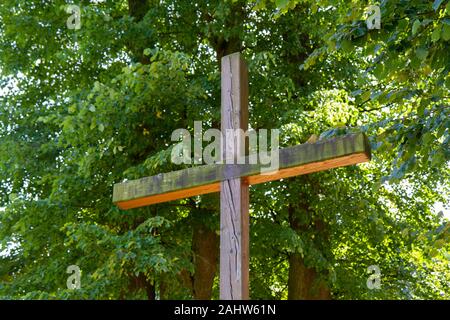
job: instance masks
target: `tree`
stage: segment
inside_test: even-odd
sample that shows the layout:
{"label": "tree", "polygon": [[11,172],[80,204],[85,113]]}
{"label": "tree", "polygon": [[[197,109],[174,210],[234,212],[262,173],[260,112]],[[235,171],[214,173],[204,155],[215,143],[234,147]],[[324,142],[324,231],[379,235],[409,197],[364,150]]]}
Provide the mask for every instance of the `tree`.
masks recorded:
{"label": "tree", "polygon": [[[67,14],[65,1],[3,1],[0,6],[0,65],[3,96],[0,101],[0,237],[0,248],[9,252],[0,255],[0,296],[4,298],[165,299],[218,298],[218,196],[204,196],[123,212],[111,204],[112,185],[124,179],[134,179],[183,167],[170,163],[171,133],[179,127],[193,131],[194,119],[217,129],[220,122],[220,57],[241,50],[250,64],[250,127],[282,130],[282,146],[305,142],[314,133],[321,139],[357,130],[367,131],[374,152],[372,163],[251,187],[251,298],[303,299],[344,298],[449,298],[449,222],[432,209],[436,202],[448,203],[449,189],[448,51],[448,1],[381,2],[382,29],[367,30],[362,8],[349,1],[188,1],[173,0],[81,1],[81,29],[70,30],[66,27]],[[78,265],[82,271],[81,290],[67,290],[67,266]],[[382,290],[371,290],[366,287],[368,265],[380,266]]]}

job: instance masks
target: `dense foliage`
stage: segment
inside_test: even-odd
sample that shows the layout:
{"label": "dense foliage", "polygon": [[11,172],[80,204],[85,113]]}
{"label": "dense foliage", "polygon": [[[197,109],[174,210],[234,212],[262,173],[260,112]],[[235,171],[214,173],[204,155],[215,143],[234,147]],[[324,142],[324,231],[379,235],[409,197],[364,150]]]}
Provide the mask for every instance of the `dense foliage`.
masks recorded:
{"label": "dense foliage", "polygon": [[[249,65],[251,128],[280,128],[283,147],[304,142],[314,133],[322,139],[355,131],[365,131],[373,149],[372,162],[251,187],[251,297],[257,299],[303,299],[307,298],[360,299],[450,299],[450,221],[435,206],[439,202],[449,211],[450,185],[450,59],[450,1],[396,0],[374,3],[351,0],[231,0],[227,1],[211,0],[114,0],[74,2],[81,8],[81,28],[69,30],[66,0],[2,0],[0,7],[0,253],[0,297],[6,299],[28,298],[51,299],[165,299],[218,298],[218,249],[219,215],[217,195],[197,197],[123,212],[111,203],[113,183],[182,168],[170,162],[172,131],[178,128],[193,130],[194,121],[204,121],[204,127],[218,127],[220,120],[220,57],[241,50]],[[381,8],[381,29],[368,30],[366,8],[373,3]],[[82,271],[80,290],[67,289],[67,266],[78,265]],[[381,289],[369,289],[367,267],[377,265],[381,272]]]}

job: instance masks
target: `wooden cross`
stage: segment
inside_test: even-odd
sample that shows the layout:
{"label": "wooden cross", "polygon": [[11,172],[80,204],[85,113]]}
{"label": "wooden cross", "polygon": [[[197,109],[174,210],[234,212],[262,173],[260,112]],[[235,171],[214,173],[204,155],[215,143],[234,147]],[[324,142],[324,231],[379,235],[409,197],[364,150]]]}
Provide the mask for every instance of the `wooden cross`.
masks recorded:
{"label": "wooden cross", "polygon": [[[129,209],[220,191],[220,298],[228,300],[249,299],[249,185],[257,184],[289,177],[370,161],[370,148],[363,132],[311,143],[307,143],[279,150],[279,170],[272,174],[261,174],[261,164],[251,164],[247,155],[245,164],[219,164],[205,165],[115,184],[113,192],[113,201],[120,209]],[[238,52],[222,58],[221,85],[221,126],[222,134],[228,129],[242,129],[246,132],[248,125],[248,84],[247,65]],[[239,154],[239,140],[225,141],[222,150],[223,159],[230,156],[235,157]]]}

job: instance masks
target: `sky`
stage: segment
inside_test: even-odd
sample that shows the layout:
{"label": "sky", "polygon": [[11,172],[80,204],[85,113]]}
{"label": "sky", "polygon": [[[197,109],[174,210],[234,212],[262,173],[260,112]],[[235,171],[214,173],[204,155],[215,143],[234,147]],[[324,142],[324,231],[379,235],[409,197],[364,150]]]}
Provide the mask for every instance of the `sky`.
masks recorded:
{"label": "sky", "polygon": [[[436,213],[442,212],[445,218],[450,221],[450,208],[445,208],[443,203],[439,202],[436,202],[434,206],[434,208]],[[450,205],[450,201],[449,200],[449,204],[446,205]]]}

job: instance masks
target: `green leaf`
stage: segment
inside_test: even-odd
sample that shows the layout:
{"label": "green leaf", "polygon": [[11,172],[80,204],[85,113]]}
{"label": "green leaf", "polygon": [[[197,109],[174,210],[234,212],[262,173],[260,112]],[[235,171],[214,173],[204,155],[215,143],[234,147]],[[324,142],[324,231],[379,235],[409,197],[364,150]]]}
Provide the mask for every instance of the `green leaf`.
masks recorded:
{"label": "green leaf", "polygon": [[420,27],[421,25],[420,19],[419,21],[418,19],[414,21],[412,28],[412,34],[415,35]]}
{"label": "green leaf", "polygon": [[145,48],[147,49],[144,49],[143,54],[147,56],[150,56],[151,55],[151,51],[153,51],[149,48]]}
{"label": "green leaf", "polygon": [[424,145],[429,145],[430,143],[434,138],[431,132],[426,132],[428,133],[425,133],[422,139]]}
{"label": "green leaf", "polygon": [[435,0],[432,6],[435,11],[437,11],[442,3],[444,1],[442,0]]}
{"label": "green leaf", "polygon": [[342,48],[344,52],[351,52],[353,49],[353,45],[351,41],[347,39],[344,39],[341,43],[341,48]]}
{"label": "green leaf", "polygon": [[364,101],[368,101],[371,96],[371,91],[368,91],[364,92],[361,96],[361,100]]}
{"label": "green leaf", "polygon": [[432,158],[431,163],[432,166],[438,166],[444,163],[445,159],[445,155],[443,151],[442,150],[438,150],[434,155]]}
{"label": "green leaf", "polygon": [[15,193],[10,193],[8,197],[10,201],[14,201],[14,200],[18,199],[18,195]]}
{"label": "green leaf", "polygon": [[425,48],[421,47],[416,50],[416,55],[419,59],[423,61],[427,56],[428,54],[428,50]]}
{"label": "green leaf", "polygon": [[277,7],[282,9],[287,7],[290,1],[288,0],[276,0],[275,3]]}
{"label": "green leaf", "polygon": [[68,112],[73,114],[74,113],[75,113],[77,109],[76,105],[71,105],[70,107],[69,105]]}
{"label": "green leaf", "polygon": [[431,36],[431,38],[433,42],[437,42],[440,38],[441,32],[441,26],[439,25],[433,32]]}
{"label": "green leaf", "polygon": [[450,25],[446,24],[444,24],[442,28],[442,32],[441,37],[444,41],[449,41],[450,39]]}

